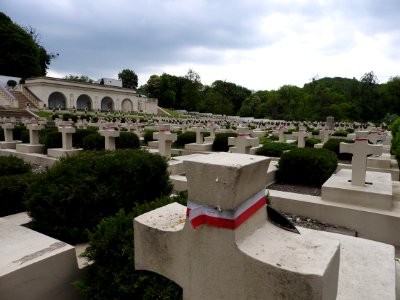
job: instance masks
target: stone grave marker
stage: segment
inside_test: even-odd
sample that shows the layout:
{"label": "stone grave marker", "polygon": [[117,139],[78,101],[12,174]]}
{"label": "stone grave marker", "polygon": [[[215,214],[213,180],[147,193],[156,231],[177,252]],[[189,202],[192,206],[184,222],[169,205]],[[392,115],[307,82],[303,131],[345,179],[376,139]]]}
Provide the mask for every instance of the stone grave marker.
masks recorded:
{"label": "stone grave marker", "polygon": [[176,203],[170,204],[137,217],[134,221],[135,259],[135,268],[153,271],[173,280],[183,288],[183,298],[192,300],[205,299],[337,299],[340,251],[339,241],[319,238],[315,236],[305,236],[286,231],[273,225],[268,221],[265,206],[265,177],[270,159],[265,157],[240,154],[222,153],[194,157],[184,161],[188,186],[188,208]]}
{"label": "stone grave marker", "polygon": [[113,123],[109,123],[104,126],[102,130],[99,130],[100,135],[104,136],[105,140],[105,149],[108,150],[116,150],[115,139],[120,136],[120,132],[117,125]]}
{"label": "stone grave marker", "polygon": [[300,128],[298,132],[293,133],[293,136],[297,137],[298,144],[298,148],[304,148],[305,146],[305,138],[307,137],[311,137],[311,133],[308,132],[307,133],[305,128]]}
{"label": "stone grave marker", "polygon": [[157,140],[158,140],[159,153],[163,156],[170,158],[171,156],[171,149],[172,143],[176,141],[177,139],[177,134],[175,133],[171,133],[170,129],[170,125],[165,125],[161,127],[159,132],[154,132],[153,134],[153,138]]}

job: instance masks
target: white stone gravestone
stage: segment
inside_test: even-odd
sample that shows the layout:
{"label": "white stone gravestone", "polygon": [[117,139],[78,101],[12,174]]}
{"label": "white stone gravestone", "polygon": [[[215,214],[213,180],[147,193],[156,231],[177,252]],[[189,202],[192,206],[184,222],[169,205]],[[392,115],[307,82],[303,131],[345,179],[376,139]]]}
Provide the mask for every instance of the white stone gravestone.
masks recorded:
{"label": "white stone gravestone", "polygon": [[265,204],[265,177],[270,159],[265,157],[239,154],[221,153],[214,153],[209,155],[194,157],[184,161],[187,176],[188,190],[188,207],[175,203],[160,208],[135,218],[134,224],[135,256],[135,268],[153,271],[173,280],[183,288],[183,298],[192,300],[205,299],[336,299],[338,284],[340,249],[337,241],[295,234],[272,225],[267,219]]}
{"label": "white stone gravestone", "polygon": [[159,132],[154,132],[153,134],[153,138],[157,140],[158,140],[159,152],[162,156],[169,158],[171,157],[171,149],[172,143],[176,141],[177,139],[177,134],[175,133],[171,133],[170,130],[170,125],[166,125],[162,128],[161,128]]}

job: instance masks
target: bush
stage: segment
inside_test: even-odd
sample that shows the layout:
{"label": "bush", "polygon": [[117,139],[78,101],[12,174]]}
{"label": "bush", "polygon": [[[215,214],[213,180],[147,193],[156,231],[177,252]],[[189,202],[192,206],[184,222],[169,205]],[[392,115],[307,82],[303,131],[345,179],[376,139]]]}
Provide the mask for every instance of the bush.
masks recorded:
{"label": "bush", "polygon": [[389,130],[391,131],[393,137],[395,137],[400,131],[400,118],[398,118],[389,126]]}
{"label": "bush", "polygon": [[334,152],[339,160],[345,160],[347,161],[352,159],[352,154],[350,153],[340,153],[340,144],[341,142],[348,143],[352,143],[354,142],[346,139],[329,139],[328,141],[324,143],[323,148],[331,151]]}
{"label": "bush", "polygon": [[314,145],[322,142],[321,141],[321,140],[317,138],[306,138],[305,141],[305,147],[315,148],[314,147]]}
{"label": "bush", "polygon": [[7,82],[7,86],[14,88],[17,84],[18,83],[14,80],[8,80]]}
{"label": "bush", "polygon": [[312,135],[319,135],[320,134],[320,130],[312,129],[310,131]]}
{"label": "bush", "polygon": [[173,282],[157,274],[146,271],[136,271],[134,268],[134,232],[132,224],[135,217],[147,212],[175,201],[180,203],[186,205],[186,197],[182,195],[178,199],[166,197],[151,202],[136,206],[131,213],[127,214],[121,209],[114,217],[109,217],[101,221],[94,231],[89,233],[89,246],[83,255],[94,263],[85,268],[83,278],[74,283],[86,299],[182,299],[182,289]]}
{"label": "bush", "polygon": [[24,143],[29,143],[29,130],[23,125],[15,125],[14,129],[13,130],[13,139],[22,141]]}
{"label": "bush", "polygon": [[0,156],[0,177],[4,176],[22,174],[26,173],[30,173],[32,170],[32,166],[28,163],[26,163],[21,159],[17,157],[13,156]]}
{"label": "bush", "polygon": [[267,142],[260,148],[256,151],[256,155],[261,155],[271,157],[280,157],[284,151],[288,151],[289,150],[294,149],[298,146],[294,144],[283,143],[277,142]]}
{"label": "bush", "polygon": [[184,148],[185,145],[191,143],[195,143],[196,141],[196,134],[197,133],[188,131],[183,133],[182,133],[177,136],[177,140],[174,142],[174,146],[180,148]]}
{"label": "bush", "polygon": [[349,132],[345,130],[338,130],[334,132],[333,135],[333,136],[346,137],[347,137],[347,136]]}
{"label": "bush", "polygon": [[92,127],[91,128],[85,129],[76,129],[76,131],[72,136],[72,138],[73,146],[77,148],[82,148],[83,146],[83,139],[87,136],[91,134],[96,133],[96,130],[93,130]]}
{"label": "bush", "polygon": [[46,234],[70,243],[76,243],[87,240],[85,230],[94,228],[102,218],[115,214],[121,208],[129,211],[136,205],[170,193],[172,187],[170,183],[166,160],[159,155],[154,155],[144,151],[136,150],[118,150],[114,151],[86,151],[72,157],[64,157],[51,168],[42,174],[38,174],[35,181],[29,186],[26,204],[29,214],[33,219],[32,228]]}
{"label": "bush", "polygon": [[96,151],[104,150],[105,148],[105,140],[104,136],[102,136],[97,132],[96,132],[85,136],[82,140],[82,148],[85,150],[98,150]]}
{"label": "bush", "polygon": [[44,145],[45,150],[49,148],[61,148],[62,146],[62,136],[60,132],[59,134],[57,127],[53,126],[48,126],[50,127],[46,127],[39,132],[39,143]]}
{"label": "bush", "polygon": [[278,182],[293,184],[301,184],[313,186],[320,186],[335,172],[338,163],[337,158],[333,152],[325,149],[303,148],[298,148],[287,152],[283,153],[278,164],[276,176]]}
{"label": "bush", "polygon": [[157,131],[155,130],[145,130],[143,136],[143,140],[144,144],[146,144],[147,145],[149,141],[153,141],[154,140],[153,137],[153,133]]}
{"label": "bush", "polygon": [[228,142],[228,138],[231,137],[237,137],[237,133],[229,132],[225,133],[216,133],[213,143],[212,148],[213,151],[218,152],[227,152],[229,149]]}
{"label": "bush", "polygon": [[140,147],[140,142],[139,138],[135,133],[131,132],[120,132],[120,136],[117,138],[116,139],[116,148],[119,149],[139,149]]}
{"label": "bush", "polygon": [[70,115],[72,114],[67,113],[62,115],[62,120],[64,121],[68,121],[70,118],[73,122],[77,122],[78,118],[78,116],[74,114]]}
{"label": "bush", "polygon": [[14,175],[4,176],[0,176],[0,217],[25,211],[24,198],[28,185],[32,182],[35,175],[31,173],[27,173],[25,174]]}

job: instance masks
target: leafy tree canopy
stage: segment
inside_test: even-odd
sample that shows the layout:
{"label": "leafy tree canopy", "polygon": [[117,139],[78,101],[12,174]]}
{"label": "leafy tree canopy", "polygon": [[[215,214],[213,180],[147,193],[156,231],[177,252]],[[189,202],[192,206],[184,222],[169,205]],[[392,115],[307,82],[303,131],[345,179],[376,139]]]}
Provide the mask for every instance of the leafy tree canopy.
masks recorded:
{"label": "leafy tree canopy", "polygon": [[136,73],[132,70],[128,69],[123,69],[118,75],[118,79],[122,80],[122,86],[125,88],[136,89],[138,86],[138,77]]}
{"label": "leafy tree canopy", "polygon": [[85,75],[78,76],[76,75],[69,74],[64,77],[64,79],[72,81],[83,82],[89,83],[93,83],[94,81],[94,80]]}
{"label": "leafy tree canopy", "polygon": [[44,47],[39,44],[40,39],[36,31],[30,27],[31,28],[24,28],[14,23],[8,16],[1,12],[0,13],[0,39],[1,43],[0,50],[0,74],[25,78],[46,75],[48,67],[52,58],[52,54],[48,54]]}

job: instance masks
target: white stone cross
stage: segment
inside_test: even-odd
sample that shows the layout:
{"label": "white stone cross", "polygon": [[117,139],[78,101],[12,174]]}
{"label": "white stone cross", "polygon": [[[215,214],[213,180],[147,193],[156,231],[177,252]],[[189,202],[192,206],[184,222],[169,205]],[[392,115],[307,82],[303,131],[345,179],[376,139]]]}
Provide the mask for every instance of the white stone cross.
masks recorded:
{"label": "white stone cross", "polygon": [[135,261],[135,268],[156,272],[178,283],[183,289],[183,299],[199,300],[210,299],[226,300],[237,299],[336,299],[340,252],[339,241],[295,234],[272,225],[267,219],[265,189],[267,171],[270,159],[265,157],[230,153],[215,153],[189,158],[184,161],[186,171],[188,188],[188,207],[173,203],[137,217],[134,221]]}
{"label": "white stone cross", "polygon": [[35,119],[35,121],[32,120],[30,124],[27,125],[27,129],[29,130],[29,143],[32,145],[38,145],[39,143],[39,131],[43,129],[45,127],[42,125],[38,124],[38,123]]}
{"label": "white stone cross", "polygon": [[70,150],[73,149],[72,142],[72,134],[76,132],[76,131],[75,127],[72,126],[72,122],[68,121],[63,121],[65,122],[60,122],[58,128],[58,132],[61,132],[62,136],[62,149],[66,150]]}
{"label": "white stone cross", "polygon": [[154,132],[153,134],[153,138],[157,140],[158,140],[159,153],[163,156],[170,158],[171,156],[171,144],[177,140],[177,134],[175,133],[171,133],[170,130],[170,125],[163,125],[165,126],[161,127],[159,132]]}
{"label": "white stone cross", "polygon": [[278,128],[278,130],[279,142],[284,143],[285,141],[285,136],[284,134],[285,130],[285,126],[281,123]]}
{"label": "white stone cross", "polygon": [[189,131],[196,132],[196,144],[203,144],[204,140],[203,138],[204,128],[201,126],[197,126],[190,128]]}
{"label": "white stone cross", "polygon": [[383,142],[387,139],[386,138],[384,135],[379,134],[378,130],[376,128],[374,129],[373,129],[369,132],[368,139],[371,143],[376,144],[380,141]]}
{"label": "white stone cross", "polygon": [[11,123],[5,123],[1,125],[4,131],[4,136],[5,142],[13,142],[13,130],[15,126],[15,124]]}
{"label": "white stone cross", "polygon": [[298,132],[293,133],[293,136],[297,137],[298,143],[298,148],[304,148],[305,146],[305,138],[307,137],[311,137],[311,133],[307,132],[306,132],[305,128],[300,128]]}
{"label": "white stone cross", "polygon": [[251,152],[251,148],[259,146],[259,138],[252,138],[249,133],[242,133],[235,137],[228,137],[228,144],[229,146],[233,146],[235,147],[230,147],[230,151],[233,153],[252,154],[254,154],[249,152]]}
{"label": "white stone cross", "polygon": [[368,145],[368,131],[356,131],[356,137],[355,142],[351,144],[347,143],[340,143],[340,153],[353,153],[352,162],[352,175],[351,184],[358,186],[365,186],[366,171],[367,165],[367,155],[381,155],[383,150],[382,145]]}
{"label": "white stone cross", "polygon": [[328,129],[328,127],[325,127],[325,128],[321,130],[320,135],[321,137],[322,135],[322,142],[323,144],[327,142],[329,140],[330,136],[333,132],[332,130]]}
{"label": "white stone cross", "polygon": [[104,136],[105,138],[105,150],[116,150],[115,139],[120,136],[120,132],[115,124],[108,124],[104,126],[102,130],[99,130],[100,135]]}

